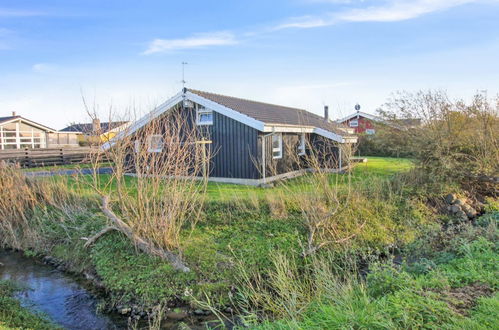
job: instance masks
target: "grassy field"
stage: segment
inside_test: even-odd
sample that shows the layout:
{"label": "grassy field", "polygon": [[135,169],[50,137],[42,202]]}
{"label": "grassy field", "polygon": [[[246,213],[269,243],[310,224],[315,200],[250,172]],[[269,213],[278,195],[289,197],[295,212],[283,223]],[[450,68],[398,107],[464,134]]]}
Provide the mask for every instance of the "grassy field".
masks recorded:
{"label": "grassy field", "polygon": [[[207,197],[209,201],[227,201],[251,198],[262,198],[269,194],[279,194],[291,192],[302,192],[311,189],[312,185],[310,174],[287,181],[285,189],[280,183],[270,189],[250,186],[209,182],[207,186]],[[398,158],[376,157],[368,157],[368,162],[356,164],[351,174],[347,175],[343,174],[330,174],[330,181],[339,185],[347,185],[351,183],[362,182],[367,183],[374,178],[386,178],[394,174],[406,171],[413,167],[413,163],[411,159]],[[88,190],[85,184],[92,180],[91,176],[79,177],[78,185],[73,177],[60,177],[50,178],[47,180],[67,180],[67,183],[71,188],[83,191]],[[111,175],[104,174],[99,176],[99,180],[102,187],[107,186],[111,190],[115,189],[115,184],[109,181],[113,180]],[[133,186],[137,180],[133,177],[125,177],[126,183],[133,191]],[[73,168],[75,167],[52,167],[51,170]]]}
{"label": "grassy field", "polygon": [[[303,212],[289,195],[300,194],[306,198],[313,197],[316,186],[310,174],[267,189],[235,185],[208,183],[207,199],[195,227],[187,227],[182,230],[180,251],[191,272],[179,273],[166,261],[137,251],[128,238],[117,232],[108,233],[89,248],[85,248],[83,237],[90,237],[110,223],[101,212],[94,192],[85,183],[92,181],[92,176],[42,178],[37,180],[56,180],[76,195],[76,205],[71,201],[62,209],[42,205],[35,207],[30,219],[30,228],[37,233],[34,239],[21,240],[22,248],[36,254],[53,256],[63,261],[74,272],[91,271],[99,277],[109,293],[108,307],[138,305],[145,309],[153,305],[171,303],[200,307],[224,308],[230,305],[239,307],[238,311],[249,326],[277,329],[364,328],[419,328],[427,324],[434,328],[484,324],[497,321],[486,314],[497,305],[496,295],[479,296],[467,307],[465,315],[455,311],[453,305],[439,298],[438,294],[476,286],[482,282],[489,293],[497,290],[497,268],[492,261],[497,258],[497,251],[489,234],[495,235],[495,229],[465,225],[447,238],[434,235],[449,230],[445,218],[424,202],[431,198],[439,198],[449,190],[425,190],[415,193],[410,189],[401,189],[403,173],[414,167],[412,160],[369,157],[368,162],[357,164],[351,174],[330,174],[329,179],[339,190],[342,208],[334,217],[336,231],[349,230],[349,223],[366,218],[365,226],[345,243],[334,243],[312,258],[301,258],[308,231]],[[396,269],[387,264],[372,272],[366,283],[358,278],[354,265],[365,265],[385,259],[394,251],[400,251],[405,259],[419,260]],[[117,188],[109,175],[100,175],[96,179],[111,192]],[[138,179],[126,176],[126,183],[131,192]],[[254,293],[251,286],[264,280]],[[321,279],[325,269],[330,270],[329,277]],[[270,307],[264,301],[274,301]],[[268,289],[270,293],[267,297],[263,292]]]}

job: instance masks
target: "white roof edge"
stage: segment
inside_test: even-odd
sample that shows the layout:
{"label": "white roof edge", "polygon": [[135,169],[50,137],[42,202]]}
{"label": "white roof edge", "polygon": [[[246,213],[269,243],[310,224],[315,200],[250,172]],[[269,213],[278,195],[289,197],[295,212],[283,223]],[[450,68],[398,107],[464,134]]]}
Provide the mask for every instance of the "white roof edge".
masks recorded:
{"label": "white roof edge", "polygon": [[105,143],[101,146],[101,150],[107,150],[114,145],[116,140],[121,139],[128,136],[132,134],[141,128],[149,122],[164,113],[183,100],[183,92],[181,91],[157,107],[153,110],[136,121],[132,124],[126,129],[121,131],[109,141]]}
{"label": "white roof edge", "polygon": [[351,137],[347,137],[319,128],[314,128],[314,133],[340,143],[346,143],[357,142],[357,137],[355,136]]}
{"label": "white roof edge", "polygon": [[[273,126],[283,126],[274,124],[267,125],[263,122],[241,113],[233,109],[227,107],[198,95],[187,90],[184,94],[183,90],[132,124],[125,130],[121,131],[109,141],[100,146],[102,150],[107,150],[113,146],[116,140],[129,136],[141,128],[149,122],[164,113],[183,100],[186,99],[206,107],[210,109],[262,132],[264,132],[266,127]],[[317,134],[341,143],[346,143],[346,139],[340,135],[320,128],[314,127],[313,132]]]}
{"label": "white roof edge", "polygon": [[189,91],[187,91],[186,94],[187,99],[196,103],[202,105],[206,107],[230,118],[240,122],[255,129],[263,132],[265,125],[263,122],[241,113],[233,109],[227,107],[196,94]]}
{"label": "white roof edge", "polygon": [[355,117],[358,115],[374,121],[383,121],[383,119],[374,115],[369,114],[364,112],[355,112],[343,118],[336,120],[337,123],[342,123]]}
{"label": "white roof edge", "polygon": [[26,119],[22,117],[18,117],[10,120],[5,121],[1,123],[0,124],[0,125],[4,125],[9,123],[19,121],[27,123],[32,126],[34,126],[41,129],[55,133],[57,131],[49,127],[39,124],[28,119]]}

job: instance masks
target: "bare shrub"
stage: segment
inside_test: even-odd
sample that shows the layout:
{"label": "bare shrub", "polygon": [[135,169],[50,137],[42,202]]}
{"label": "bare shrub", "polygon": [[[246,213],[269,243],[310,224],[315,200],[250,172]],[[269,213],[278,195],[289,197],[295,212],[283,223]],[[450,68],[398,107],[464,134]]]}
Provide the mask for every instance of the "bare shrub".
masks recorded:
{"label": "bare shrub", "polygon": [[136,235],[150,243],[155,247],[170,251],[179,249],[183,230],[194,226],[200,218],[200,213],[204,200],[210,156],[209,149],[209,142],[201,132],[187,120],[182,108],[179,106],[159,118],[153,118],[139,130],[129,135],[128,129],[120,133],[110,141],[113,146],[102,153],[93,154],[93,163],[97,168],[102,156],[113,162],[113,173],[110,178],[95,174],[90,183],[93,189],[103,196],[109,196],[113,210]]}
{"label": "bare shrub", "polygon": [[[308,141],[306,149],[308,152],[304,155],[292,154],[292,162],[298,165],[300,169],[309,172],[306,177],[294,180],[290,183],[285,182],[281,184],[285,193],[279,201],[283,205],[290,204],[301,212],[303,220],[308,232],[307,240],[303,248],[303,255],[307,256],[313,254],[318,250],[327,245],[345,243],[360,233],[366,222],[366,218],[358,216],[357,194],[350,189],[348,174],[344,177],[330,175],[341,172],[340,166],[347,168],[346,172],[349,173],[350,159],[353,154],[353,146],[348,144],[332,144],[329,140],[317,141],[313,147]],[[287,150],[295,150],[294,146],[287,146]]]}
{"label": "bare shrub", "polygon": [[397,138],[417,159],[421,168],[425,170],[427,174],[437,180],[449,178],[463,182],[467,180],[499,175],[499,98],[495,99],[495,104],[488,100],[486,94],[476,94],[470,102],[450,100],[444,92],[438,91],[419,92],[415,93],[402,92],[395,95],[385,106],[381,113],[384,117],[393,121],[418,118],[422,120],[422,125],[398,132],[402,136]]}
{"label": "bare shrub", "polygon": [[57,182],[52,180],[39,180],[27,178],[19,168],[7,165],[3,163],[0,166],[0,193],[0,245],[7,246],[19,249],[36,246],[36,244],[42,241],[43,235],[37,226],[36,220],[39,218],[33,217],[35,210],[46,213],[48,208],[59,210],[64,214],[70,216],[72,211],[85,204],[81,199],[69,191],[62,180]]}

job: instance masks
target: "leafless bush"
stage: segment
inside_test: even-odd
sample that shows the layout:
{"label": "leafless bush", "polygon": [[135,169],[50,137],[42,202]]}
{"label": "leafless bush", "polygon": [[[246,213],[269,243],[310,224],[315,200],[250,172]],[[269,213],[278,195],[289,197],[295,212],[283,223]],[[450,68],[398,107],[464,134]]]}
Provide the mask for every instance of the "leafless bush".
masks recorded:
{"label": "leafless bush", "polygon": [[418,160],[421,167],[431,176],[437,179],[451,178],[461,181],[484,176],[499,176],[499,98],[495,99],[495,104],[487,99],[486,94],[476,94],[470,102],[450,100],[444,92],[438,91],[420,92],[414,94],[406,92],[398,93],[389,101],[381,112],[384,117],[394,121],[415,118],[421,119],[422,125],[399,131],[399,140]]}
{"label": "leafless bush", "polygon": [[112,204],[112,211],[130,228],[134,235],[151,244],[151,248],[160,248],[169,251],[178,250],[181,244],[182,233],[189,225],[193,227],[200,218],[200,213],[204,200],[204,195],[209,169],[209,141],[187,119],[185,111],[179,106],[159,118],[153,118],[144,126],[133,133],[128,128],[111,140],[112,147],[104,151],[93,155],[93,163],[97,168],[102,156],[113,162],[113,173],[110,179],[97,174],[93,176],[90,185],[102,196],[108,196]]}
{"label": "leafless bush", "polygon": [[19,249],[35,246],[37,243],[42,241],[42,234],[37,226],[36,222],[40,219],[33,216],[36,210],[46,213],[47,208],[52,208],[61,212],[66,215],[70,215],[72,210],[83,204],[82,201],[69,191],[62,181],[42,180],[44,181],[27,178],[21,170],[17,167],[9,166],[3,163],[0,166],[0,246],[7,246]]}
{"label": "leafless bush", "polygon": [[303,255],[308,256],[325,246],[335,244],[344,244],[359,234],[365,225],[366,218],[358,216],[357,210],[358,194],[350,189],[348,174],[343,177],[331,175],[344,171],[349,174],[349,161],[353,153],[353,146],[349,144],[335,144],[325,139],[317,141],[312,145],[308,140],[305,155],[292,151],[297,150],[297,146],[287,145],[285,149],[292,163],[297,169],[309,173],[304,177],[288,182],[282,182],[281,186],[285,193],[274,199],[268,198],[270,209],[280,215],[285,214],[286,207],[290,205],[301,212],[303,220],[308,232],[307,240],[303,248]]}

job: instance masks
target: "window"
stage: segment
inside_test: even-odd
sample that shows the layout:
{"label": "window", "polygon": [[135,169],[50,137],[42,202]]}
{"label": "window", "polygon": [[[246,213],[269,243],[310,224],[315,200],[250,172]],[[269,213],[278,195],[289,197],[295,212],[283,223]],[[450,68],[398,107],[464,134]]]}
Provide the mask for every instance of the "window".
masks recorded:
{"label": "window", "polygon": [[298,155],[305,155],[306,151],[306,143],[305,134],[303,133],[299,135],[299,136]]}
{"label": "window", "polygon": [[349,122],[349,126],[352,127],[358,127],[358,120],[352,120]]}
{"label": "window", "polygon": [[152,152],[157,153],[162,151],[164,142],[163,139],[162,135],[151,135],[149,136],[148,137],[148,152]]}
{"label": "window", "polygon": [[278,159],[282,158],[282,133],[272,134],[272,153],[273,159]]}
{"label": "window", "polygon": [[367,135],[374,135],[375,133],[375,129],[366,129],[365,132]]}
{"label": "window", "polygon": [[199,106],[198,105],[197,112],[197,117],[196,121],[197,125],[212,125],[213,123],[213,114],[212,110],[204,108],[205,107]]}

